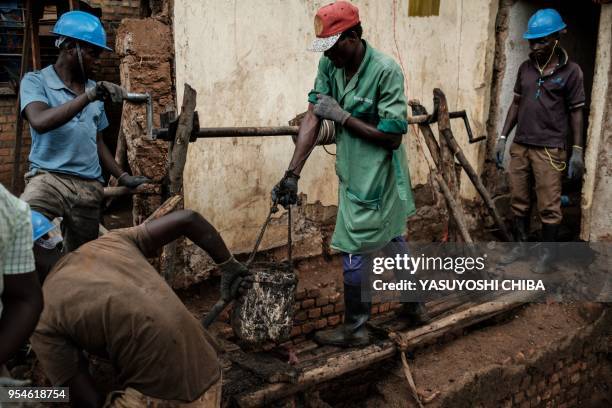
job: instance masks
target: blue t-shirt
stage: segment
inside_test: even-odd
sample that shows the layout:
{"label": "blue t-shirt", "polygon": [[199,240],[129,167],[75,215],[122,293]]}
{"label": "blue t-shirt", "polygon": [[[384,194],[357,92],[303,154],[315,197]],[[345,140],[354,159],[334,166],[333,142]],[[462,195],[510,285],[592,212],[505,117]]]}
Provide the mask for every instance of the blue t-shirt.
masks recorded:
{"label": "blue t-shirt", "polygon": [[[95,101],[90,103],[66,124],[45,133],[39,133],[30,126],[32,142],[29,158],[31,171],[38,169],[74,175],[87,179],[97,179],[102,181],[102,175],[97,148],[97,133],[108,127],[108,121],[105,114],[103,101]],[[33,102],[42,102],[51,107],[56,107],[64,104],[78,96],[64,84],[51,65],[39,71],[27,73],[21,82],[20,91],[21,109],[22,115],[26,106]],[[95,86],[95,82],[88,79],[87,88]]]}

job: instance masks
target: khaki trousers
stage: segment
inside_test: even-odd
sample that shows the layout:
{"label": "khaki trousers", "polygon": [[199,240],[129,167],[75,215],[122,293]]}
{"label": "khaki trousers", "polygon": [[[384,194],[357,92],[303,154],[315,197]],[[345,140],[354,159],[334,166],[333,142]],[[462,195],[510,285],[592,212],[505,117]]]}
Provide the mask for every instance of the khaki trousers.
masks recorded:
{"label": "khaki trousers", "polygon": [[37,171],[36,175],[26,174],[26,187],[21,199],[27,202],[33,210],[38,211],[51,220],[58,217],[63,217],[61,226],[63,239],[64,252],[73,251],[83,244],[98,237],[101,206],[104,196],[103,184],[96,180],[89,180],[70,175],[41,171]]}
{"label": "khaki trousers", "polygon": [[104,408],[218,408],[221,406],[222,390],[222,379],[220,378],[216,383],[211,386],[208,390],[194,401],[187,403],[178,401],[164,400],[147,396],[132,388],[127,388],[126,390],[112,393],[107,397]]}
{"label": "khaki trousers", "polygon": [[547,148],[513,143],[510,149],[510,157],[509,175],[511,195],[511,207],[515,216],[528,217],[531,207],[531,174],[535,181],[535,190],[539,215],[542,223],[551,224],[558,224],[562,221],[561,202],[562,175],[565,168],[566,153],[564,149],[556,148]]}

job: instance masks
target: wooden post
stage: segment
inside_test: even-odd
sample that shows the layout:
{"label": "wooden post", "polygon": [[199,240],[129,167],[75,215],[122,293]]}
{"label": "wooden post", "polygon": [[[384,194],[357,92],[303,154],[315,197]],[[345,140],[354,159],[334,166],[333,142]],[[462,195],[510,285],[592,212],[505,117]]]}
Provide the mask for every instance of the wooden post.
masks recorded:
{"label": "wooden post", "polygon": [[169,172],[170,190],[171,194],[179,194],[183,186],[183,172],[186,160],[188,147],[193,124],[194,113],[196,105],[196,91],[185,83],[182,107],[178,122],[178,125],[170,159],[169,168]]}
{"label": "wooden post", "polygon": [[[21,153],[24,121],[21,115],[19,89],[21,83],[17,83],[17,100],[15,109],[16,113],[16,129],[13,160],[13,167],[11,185],[11,189],[14,194],[18,194],[20,184],[19,181],[21,174]],[[26,10],[26,13],[24,25],[24,36],[23,40],[19,82],[21,81],[27,70],[29,64],[31,47],[30,46],[31,31],[30,29],[32,17],[31,6],[32,0],[26,0],[25,6]]]}
{"label": "wooden post", "polygon": [[495,206],[490,194],[482,182],[479,176],[471,165],[451,132],[445,132],[442,136],[444,137],[448,146],[463,168],[482,198],[491,215],[498,226],[503,236],[506,241],[511,241],[513,240]]}
{"label": "wooden post", "polygon": [[[192,130],[197,94],[195,90],[186,83],[184,89],[182,107],[180,112],[176,134],[169,157],[169,190],[170,196],[181,194],[183,187],[183,175],[184,167],[186,162],[188,147]],[[160,267],[162,275],[168,282],[174,277],[175,261],[177,242],[173,241],[164,247],[160,262]]]}
{"label": "wooden post", "polygon": [[[447,138],[444,134],[452,133],[447,102],[444,94],[438,87],[433,90],[434,96],[434,104],[437,108],[436,110],[437,114],[438,126],[440,137],[439,143],[440,149],[440,170],[456,203],[460,206],[460,195],[459,180],[456,173],[454,157],[447,142]],[[450,241],[458,241],[458,227],[454,222],[450,222],[448,234]]]}
{"label": "wooden post", "polygon": [[[441,192],[444,197],[454,226],[458,231],[464,242],[471,244],[473,241],[469,233],[461,206],[456,194],[450,188],[445,178],[438,173],[431,174],[439,187]],[[423,122],[419,124],[419,129],[424,138],[435,165],[440,172],[444,172],[444,163],[441,156],[441,149],[436,140],[430,125]],[[425,109],[417,100],[409,102],[414,115],[428,115]],[[453,167],[452,174],[455,174]],[[455,162],[453,161],[451,155],[451,162]]]}
{"label": "wooden post", "polygon": [[[445,140],[454,157],[456,157],[470,179],[481,196],[487,208],[491,214],[499,228],[505,240],[512,241],[512,237],[508,232],[504,222],[497,211],[490,194],[458,144],[452,133],[445,132],[442,136]],[[432,130],[428,124],[424,123],[419,123],[419,129],[424,138],[436,166],[440,169],[440,150]],[[412,109],[414,115],[425,115],[428,113],[418,100],[412,100],[408,102]]]}

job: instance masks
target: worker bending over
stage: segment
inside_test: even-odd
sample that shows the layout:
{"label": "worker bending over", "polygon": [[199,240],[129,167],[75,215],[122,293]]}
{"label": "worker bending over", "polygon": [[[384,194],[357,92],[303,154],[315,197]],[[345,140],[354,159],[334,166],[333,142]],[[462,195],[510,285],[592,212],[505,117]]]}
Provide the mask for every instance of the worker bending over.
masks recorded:
{"label": "worker bending over", "polygon": [[102,50],[111,50],[106,45],[106,34],[99,19],[91,14],[79,11],[72,11],[61,15],[52,32],[57,35],[56,46],[60,49],[56,63],[38,71],[25,74],[20,86],[21,113],[30,123],[32,143],[29,157],[30,170],[26,175],[26,187],[21,199],[29,203],[31,208],[51,219],[62,217],[62,229],[64,237],[64,250],[68,252],[97,237],[103,192],[101,165],[119,180],[120,185],[135,187],[149,180],[145,177],[131,176],[121,170],[105,143],[100,132],[108,126],[103,100],[108,99],[120,104],[127,92],[117,85],[107,82],[94,82],[88,78]]}
{"label": "worker bending over", "polygon": [[[337,218],[331,246],[343,253],[345,315],[343,325],[336,329],[316,333],[315,338],[319,343],[343,346],[359,346],[368,344],[370,340],[365,324],[370,315],[371,304],[361,299],[361,284],[369,277],[365,271],[369,255],[392,242],[403,244],[407,217],[413,214],[415,210],[402,136],[407,130],[407,109],[404,91],[404,77],[398,64],[362,39],[362,28],[357,7],[346,1],[337,1],[318,10],[314,21],[316,37],[310,50],[325,53],[320,59],[314,88],[308,95],[309,104],[307,113],[300,126],[294,154],[285,175],[272,191],[272,198],[284,206],[296,204],[299,175],[317,140],[321,119],[335,121],[336,145],[336,170],[339,180],[339,200]],[[409,303],[404,310],[416,323],[428,320],[419,303]]]}
{"label": "worker bending over", "polygon": [[[42,367],[54,386],[69,386],[72,405],[78,407],[132,407],[219,407],[221,395],[221,370],[212,339],[159,274],[147,261],[160,247],[184,235],[208,253],[221,269],[221,297],[229,301],[252,284],[245,266],[235,260],[215,228],[196,212],[182,210],[135,227],[112,231],[61,258],[58,249],[45,249],[44,242],[37,248],[36,259],[39,273],[46,278],[43,285],[45,307],[31,341]],[[97,392],[83,352],[107,358],[114,366],[122,389],[107,396],[106,403]]]}
{"label": "worker bending over", "polygon": [[495,149],[497,164],[501,167],[506,147],[507,135],[517,126],[515,137],[509,150],[510,156],[509,175],[511,194],[511,205],[514,216],[515,239],[518,243],[508,255],[502,259],[502,263],[511,263],[527,255],[527,243],[531,202],[531,179],[534,179],[538,211],[542,224],[541,243],[537,262],[532,271],[538,273],[549,273],[554,256],[554,244],[562,218],[561,205],[562,175],[566,167],[567,140],[571,131],[573,137],[568,172],[570,178],[580,180],[584,172],[583,151],[583,111],[585,103],[585,95],[582,70],[577,64],[569,60],[568,54],[559,44],[560,34],[567,28],[557,10],[543,9],[536,12],[528,21],[528,28],[523,37],[528,40],[532,52],[529,57],[519,68],[514,91],[514,99],[508,111],[502,132]]}
{"label": "worker bending over", "polygon": [[5,364],[12,356],[27,340],[34,329],[43,307],[43,300],[39,281],[36,275],[34,259],[32,248],[33,238],[36,238],[36,232],[33,237],[30,210],[27,204],[13,196],[0,183],[0,386],[10,384]]}

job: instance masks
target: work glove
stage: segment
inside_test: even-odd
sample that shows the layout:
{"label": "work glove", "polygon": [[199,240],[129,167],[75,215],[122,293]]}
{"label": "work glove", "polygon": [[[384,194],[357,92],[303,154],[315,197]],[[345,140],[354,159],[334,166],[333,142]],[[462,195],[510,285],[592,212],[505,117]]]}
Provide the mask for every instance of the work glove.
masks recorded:
{"label": "work glove", "polygon": [[345,123],[351,115],[341,107],[335,99],[327,95],[317,94],[317,102],[314,107],[314,113],[319,117],[324,119],[328,119],[341,124],[344,125]]}
{"label": "work glove", "polygon": [[118,179],[118,184],[130,188],[135,188],[144,183],[152,182],[151,180],[144,176],[132,176],[127,173],[123,173]]}
{"label": "work glove", "polygon": [[222,272],[220,289],[221,295],[221,299],[228,302],[245,293],[253,284],[253,276],[246,266],[239,262],[232,256],[230,259],[218,265]]}
{"label": "work glove", "polygon": [[109,100],[114,103],[121,103],[126,98],[128,93],[125,89],[118,85],[107,81],[98,81],[94,87],[87,89],[86,93],[90,101],[99,100]]}
{"label": "work glove", "polygon": [[495,147],[494,156],[496,164],[499,169],[503,168],[503,162],[506,146],[506,138],[502,138],[500,137],[497,142]]}
{"label": "work glove", "polygon": [[271,192],[271,198],[274,203],[281,204],[284,208],[288,208],[289,206],[297,203],[298,197],[297,198],[299,176],[295,175],[292,171],[288,170],[280,181],[274,187]]}
{"label": "work glove", "polygon": [[583,149],[578,146],[574,146],[572,149],[572,152],[569,163],[568,176],[571,179],[576,180],[580,180],[582,177],[584,172]]}

